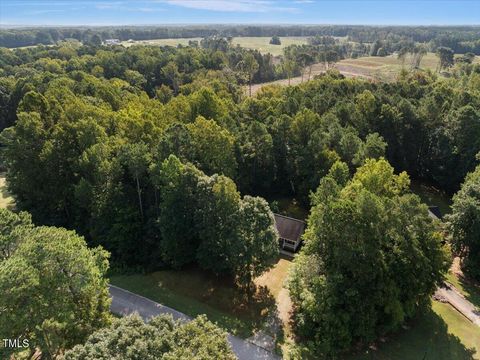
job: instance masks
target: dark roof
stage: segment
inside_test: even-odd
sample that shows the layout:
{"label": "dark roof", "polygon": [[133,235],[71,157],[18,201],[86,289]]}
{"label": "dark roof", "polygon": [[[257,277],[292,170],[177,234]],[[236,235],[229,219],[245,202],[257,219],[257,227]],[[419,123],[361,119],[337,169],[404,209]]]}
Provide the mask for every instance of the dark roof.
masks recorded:
{"label": "dark roof", "polygon": [[275,224],[280,237],[288,240],[297,241],[299,240],[303,233],[306,225],[304,221],[277,214],[274,214],[275,220]]}
{"label": "dark roof", "polygon": [[442,215],[440,210],[438,206],[429,206],[428,210],[429,212],[430,217],[431,217],[435,219],[442,219]]}

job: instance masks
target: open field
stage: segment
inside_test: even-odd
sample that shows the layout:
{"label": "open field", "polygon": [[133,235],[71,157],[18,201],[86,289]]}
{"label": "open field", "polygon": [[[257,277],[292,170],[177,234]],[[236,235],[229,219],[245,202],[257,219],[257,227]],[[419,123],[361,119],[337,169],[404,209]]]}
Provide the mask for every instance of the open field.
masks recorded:
{"label": "open field", "polygon": [[[277,312],[276,298],[281,295],[282,285],[291,262],[284,259],[280,259],[271,271],[265,274],[256,281],[258,288],[253,300],[247,301],[244,294],[233,286],[229,280],[217,278],[198,269],[192,269],[179,271],[167,270],[148,274],[124,275],[117,275],[110,278],[112,284],[136,293],[175,309],[193,317],[202,314],[206,314],[208,318],[230,332],[245,338],[253,334],[253,332],[261,328],[266,317]],[[283,308],[288,314],[289,308],[282,303]],[[284,302],[290,300],[283,297]]]}
{"label": "open field", "polygon": [[[372,81],[394,81],[397,77],[402,69],[411,69],[410,64],[411,59],[408,55],[404,64],[394,55],[383,57],[363,57],[356,59],[344,59],[335,64],[334,68],[347,77],[357,78],[361,78]],[[438,57],[433,53],[429,53],[421,60],[420,69],[435,71],[438,64]],[[252,94],[254,94],[261,88],[266,85],[280,85],[284,86],[289,84],[288,78],[280,80],[259,84],[252,85]],[[325,67],[323,63],[312,64],[311,78],[325,72]],[[298,76],[290,79],[290,85],[299,85],[302,81],[302,77]],[[303,81],[308,81],[308,68],[304,74]],[[480,63],[480,58],[478,55],[473,62]]]}
{"label": "open field", "polygon": [[[280,37],[281,45],[274,45],[268,44],[272,37],[234,37],[232,41],[232,45],[239,45],[246,48],[259,50],[262,53],[270,53],[275,56],[283,55],[283,48],[290,45],[297,44],[299,45],[307,43],[307,37]],[[201,41],[200,37],[195,38],[180,38],[145,40],[130,42],[125,41],[121,44],[128,47],[137,44],[165,46],[173,46],[182,45],[187,46],[189,41],[192,40]]]}
{"label": "open field", "polygon": [[0,208],[4,208],[13,209],[14,207],[14,200],[10,193],[8,191],[6,187],[5,175],[4,173],[0,173]]}

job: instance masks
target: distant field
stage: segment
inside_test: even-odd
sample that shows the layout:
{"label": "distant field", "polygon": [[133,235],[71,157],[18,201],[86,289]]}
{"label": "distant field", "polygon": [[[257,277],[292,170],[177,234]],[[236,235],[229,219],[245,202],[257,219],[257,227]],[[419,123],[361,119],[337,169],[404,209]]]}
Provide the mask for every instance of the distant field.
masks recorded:
{"label": "distant field", "polygon": [[[275,56],[282,55],[284,47],[295,44],[307,44],[307,37],[280,37],[281,45],[274,45],[268,44],[272,37],[235,37],[232,41],[232,45],[239,45],[243,47],[258,50],[263,53],[270,53]],[[190,40],[195,40],[199,41],[202,39],[198,37],[196,38],[166,39],[145,40],[130,42],[121,42],[125,46],[131,46],[135,44],[155,45],[162,46],[173,46],[182,45],[187,46]]]}

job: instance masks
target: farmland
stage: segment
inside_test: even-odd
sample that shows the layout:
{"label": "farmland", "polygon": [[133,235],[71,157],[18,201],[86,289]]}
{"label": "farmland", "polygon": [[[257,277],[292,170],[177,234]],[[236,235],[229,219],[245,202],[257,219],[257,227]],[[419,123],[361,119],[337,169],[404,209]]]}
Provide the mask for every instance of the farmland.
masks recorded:
{"label": "farmland", "polygon": [[[232,45],[238,45],[245,48],[257,50],[263,53],[270,53],[275,56],[279,56],[283,54],[283,49],[287,46],[295,44],[300,45],[307,44],[307,37],[281,37],[281,45],[273,45],[269,44],[271,37],[234,37],[232,41]],[[199,41],[202,39],[198,37],[197,38],[159,39],[138,41],[130,42],[126,41],[122,43],[125,46],[131,46],[135,44],[154,45],[161,46],[176,46],[180,45],[187,46],[190,41]]]}

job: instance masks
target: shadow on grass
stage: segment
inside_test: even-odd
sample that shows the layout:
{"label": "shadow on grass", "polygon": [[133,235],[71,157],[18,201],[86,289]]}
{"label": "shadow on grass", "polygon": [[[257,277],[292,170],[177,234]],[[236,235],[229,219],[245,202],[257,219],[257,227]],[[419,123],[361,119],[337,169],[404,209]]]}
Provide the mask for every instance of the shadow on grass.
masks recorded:
{"label": "shadow on grass", "polygon": [[448,327],[444,320],[431,309],[428,309],[409,324],[409,327],[391,335],[383,342],[379,342],[376,347],[372,347],[361,354],[352,354],[346,358],[350,360],[356,359],[363,360],[369,359],[380,360],[401,360],[408,359],[431,360],[464,360],[475,359],[476,350],[472,348],[467,348],[458,337],[448,332]]}
{"label": "shadow on grass", "polygon": [[228,331],[245,338],[250,336],[257,330],[261,329],[266,319],[277,311],[275,299],[266,287],[258,287],[255,293],[250,298],[241,290],[234,286],[228,278],[219,278],[198,269],[188,269],[180,271],[160,271],[148,274],[120,275],[111,277],[111,283],[115,285],[144,296],[152,300],[182,312],[191,317],[205,313],[209,319]]}
{"label": "shadow on grass", "polygon": [[465,298],[466,299],[472,303],[479,311],[480,307],[480,285],[475,282],[464,275],[457,275],[458,282],[461,286],[463,290],[463,294]]}

